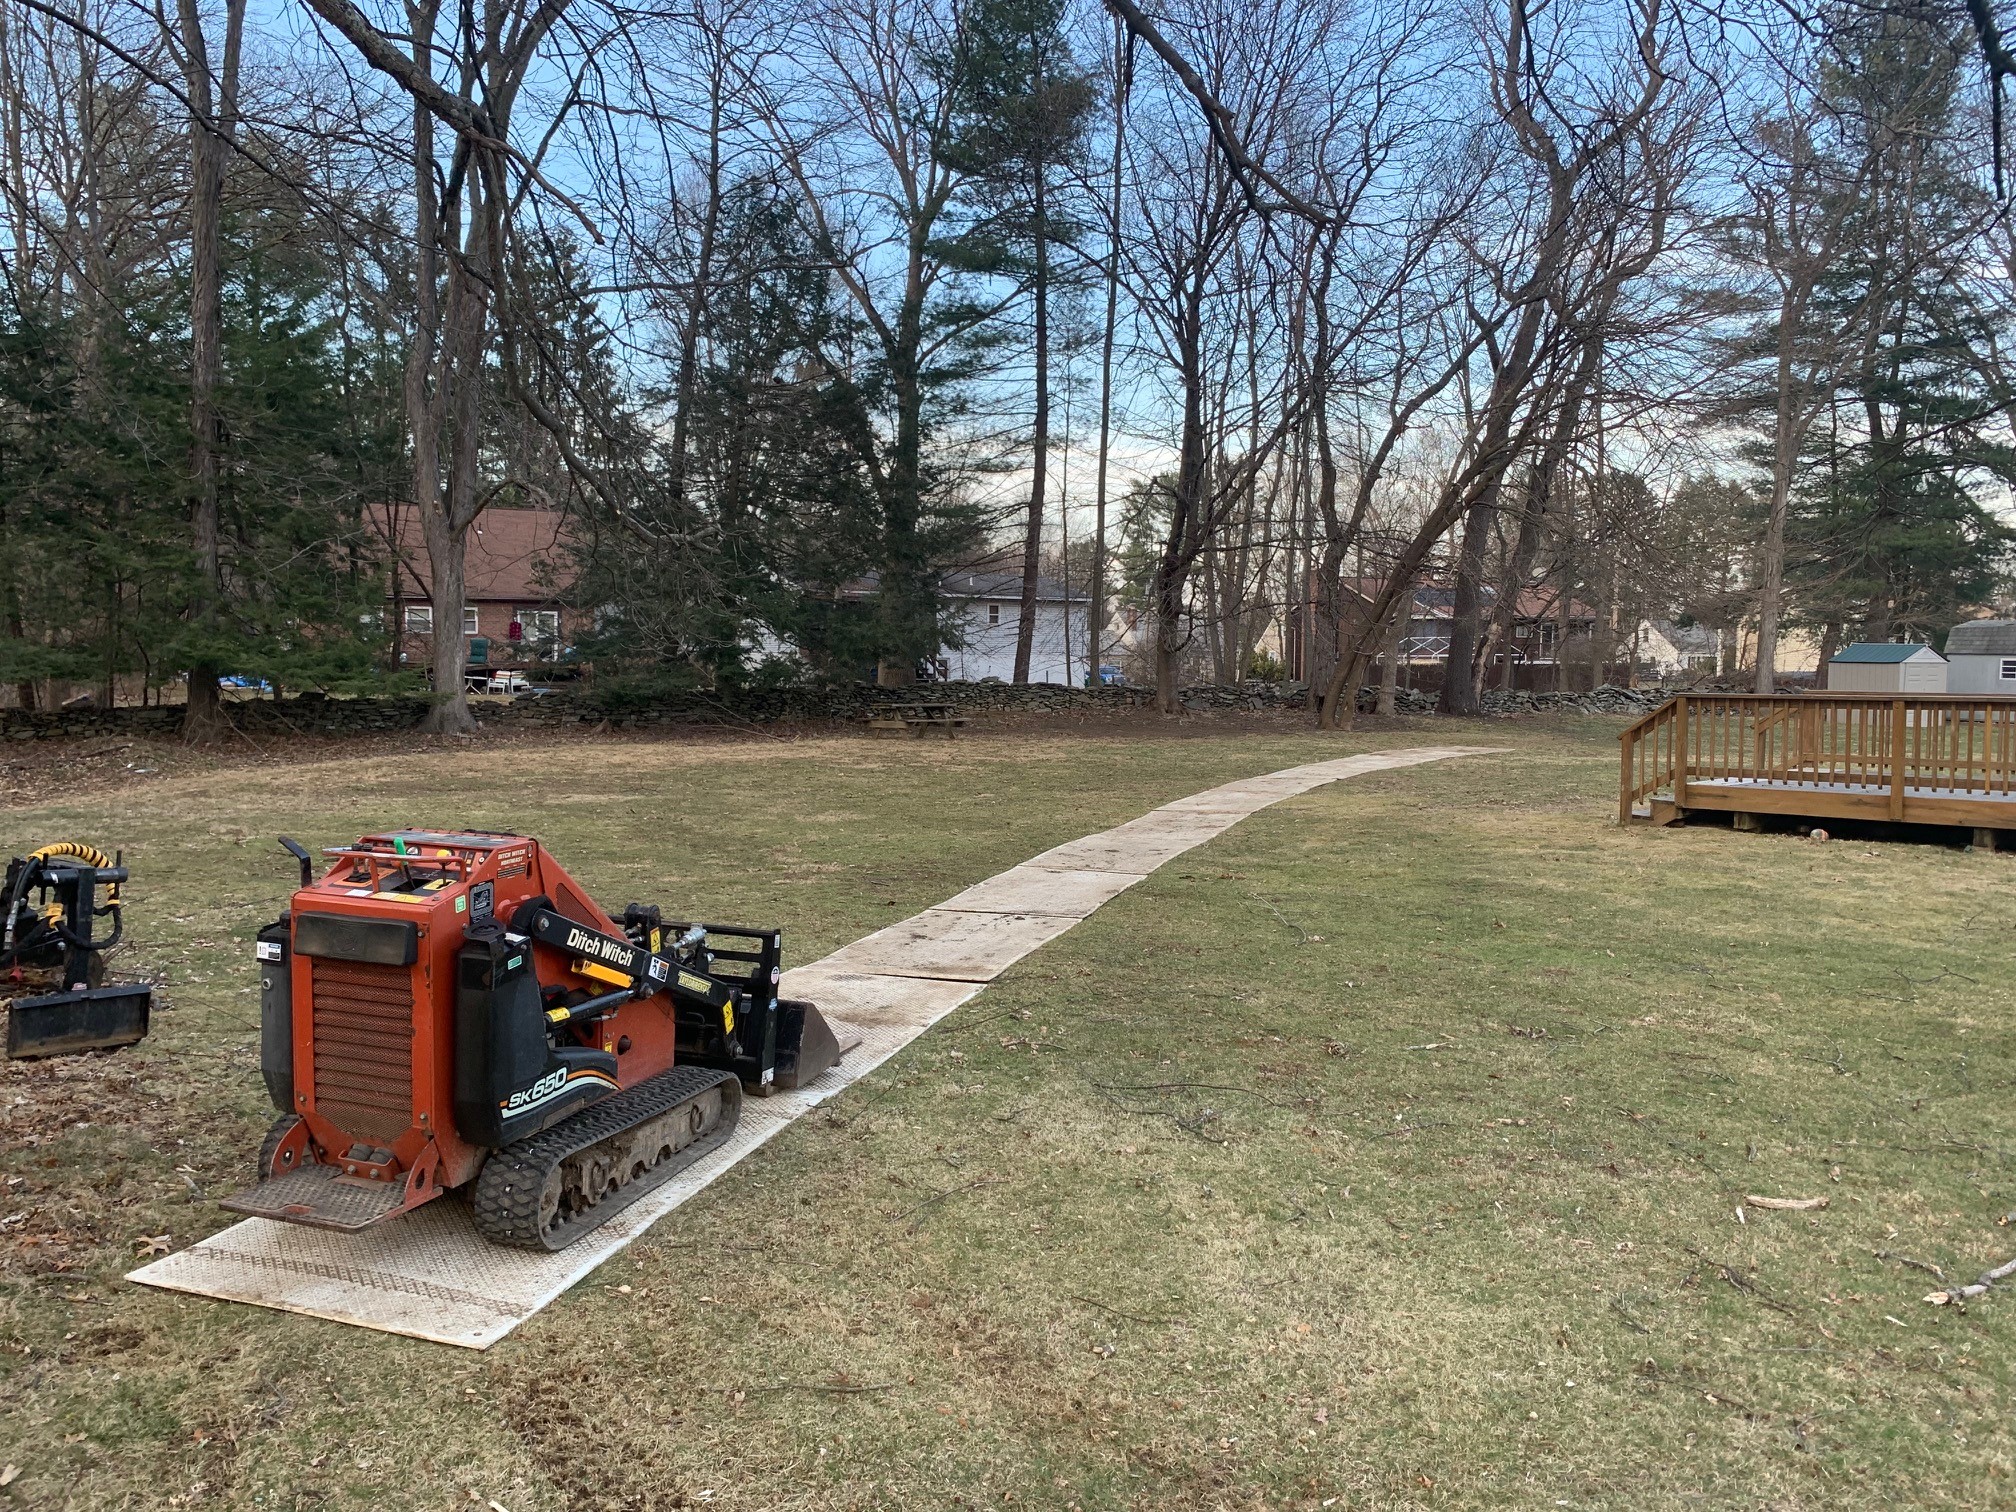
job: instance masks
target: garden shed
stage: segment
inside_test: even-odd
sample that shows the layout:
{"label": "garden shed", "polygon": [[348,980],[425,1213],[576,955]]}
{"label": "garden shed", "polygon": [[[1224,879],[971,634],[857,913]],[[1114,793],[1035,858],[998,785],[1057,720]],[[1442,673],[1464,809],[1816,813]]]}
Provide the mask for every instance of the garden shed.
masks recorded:
{"label": "garden shed", "polygon": [[1968,694],[1998,694],[2016,696],[2016,619],[1980,619],[1957,625],[1947,636],[1946,653],[1949,665],[1947,691]]}
{"label": "garden shed", "polygon": [[1940,694],[1948,690],[1948,668],[1945,658],[1927,644],[1864,642],[1845,647],[1828,664],[1827,690],[1834,692],[1869,693]]}

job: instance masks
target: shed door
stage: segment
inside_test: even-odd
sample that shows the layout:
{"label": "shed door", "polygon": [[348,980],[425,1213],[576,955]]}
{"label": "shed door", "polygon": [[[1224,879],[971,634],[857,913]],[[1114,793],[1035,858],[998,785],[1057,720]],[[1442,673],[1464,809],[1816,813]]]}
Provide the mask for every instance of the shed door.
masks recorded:
{"label": "shed door", "polygon": [[1943,663],[1929,660],[1917,661],[1902,663],[1902,691],[1909,693],[1942,693],[1946,690],[1947,680],[1946,676],[1947,668]]}

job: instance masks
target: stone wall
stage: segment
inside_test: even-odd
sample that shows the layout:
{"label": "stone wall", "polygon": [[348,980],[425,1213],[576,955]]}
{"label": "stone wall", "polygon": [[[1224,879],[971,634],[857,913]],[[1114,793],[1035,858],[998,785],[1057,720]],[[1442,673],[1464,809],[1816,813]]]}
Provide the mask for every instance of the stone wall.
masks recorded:
{"label": "stone wall", "polygon": [[[1058,684],[951,683],[902,688],[865,685],[680,694],[633,705],[599,700],[584,692],[566,691],[475,705],[479,722],[490,729],[549,728],[580,724],[630,729],[675,725],[756,725],[783,722],[860,720],[877,704],[934,701],[973,711],[1045,714],[1100,713],[1153,706],[1152,690],[1133,687],[1072,688]],[[226,705],[233,723],[254,739],[304,735],[380,734],[416,728],[429,703],[421,697],[335,699],[312,693],[279,701],[251,700]],[[175,738],[181,729],[182,707],[0,711],[0,743],[109,737]],[[1591,694],[1486,693],[1484,703],[1488,713],[1514,713],[1559,708],[1605,713],[1637,713],[1665,701],[1663,692],[1604,687]],[[1306,685],[1254,682],[1224,687],[1202,686],[1182,690],[1182,705],[1195,712],[1294,710],[1305,707]],[[1432,713],[1433,698],[1414,690],[1401,694],[1399,713]],[[1377,690],[1361,689],[1360,708],[1371,709]]]}
{"label": "stone wall", "polygon": [[[1148,706],[1153,694],[1136,688],[1079,689],[1056,685],[1017,686],[994,683],[947,683],[914,688],[882,688],[866,685],[686,693],[637,704],[607,702],[573,691],[518,697],[506,703],[477,702],[477,718],[486,728],[535,728],[584,723],[622,728],[688,724],[739,724],[860,719],[876,704],[931,700],[977,711],[1089,712]],[[311,693],[281,700],[249,700],[226,705],[231,722],[250,736],[373,734],[413,729],[425,715],[429,701],[419,697],[337,699]],[[75,740],[105,737],[176,738],[182,725],[182,706],[65,709],[50,711],[0,710],[0,741]]]}

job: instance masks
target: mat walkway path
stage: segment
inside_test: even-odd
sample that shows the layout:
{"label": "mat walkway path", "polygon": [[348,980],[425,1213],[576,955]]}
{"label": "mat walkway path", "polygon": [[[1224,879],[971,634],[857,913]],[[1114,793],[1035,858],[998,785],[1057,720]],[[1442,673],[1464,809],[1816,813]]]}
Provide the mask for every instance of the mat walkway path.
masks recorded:
{"label": "mat walkway path", "polygon": [[478,1237],[464,1204],[450,1197],[362,1233],[342,1234],[252,1218],[131,1273],[127,1279],[156,1287],[281,1309],[472,1349],[496,1343],[796,1119],[866,1075],[1010,967],[1170,860],[1279,801],[1358,775],[1471,755],[1498,754],[1499,747],[1415,747],[1335,759],[1242,779],[1161,806],[1117,827],[1067,842],[784,976],[784,995],[818,1002],[845,1042],[859,1039],[840,1066],[797,1092],[746,1101],[738,1130],[723,1146],[568,1249],[551,1256],[501,1249]]}

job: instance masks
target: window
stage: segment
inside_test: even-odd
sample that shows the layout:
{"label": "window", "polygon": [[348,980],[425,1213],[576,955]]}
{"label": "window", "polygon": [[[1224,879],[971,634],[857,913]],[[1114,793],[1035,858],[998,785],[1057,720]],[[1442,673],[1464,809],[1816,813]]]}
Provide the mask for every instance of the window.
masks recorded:
{"label": "window", "polygon": [[2004,658],[2000,659],[1999,675],[2000,679],[2006,681],[2016,681],[2016,658]]}
{"label": "window", "polygon": [[1542,622],[1538,627],[1539,655],[1544,658],[1552,655],[1554,651],[1558,627],[1552,622]]}
{"label": "window", "polygon": [[479,621],[478,608],[464,605],[462,619],[462,630],[465,635],[475,635],[479,633]]}
{"label": "window", "polygon": [[990,625],[999,625],[1001,617],[1001,606],[997,603],[989,603],[988,608],[988,621]]}
{"label": "window", "polygon": [[559,615],[557,610],[520,610],[513,622],[513,639],[522,641],[528,649],[538,653],[551,653],[558,650],[559,636]]}
{"label": "window", "polygon": [[433,628],[431,605],[408,605],[405,610],[405,628],[407,633],[417,635],[430,635]]}

